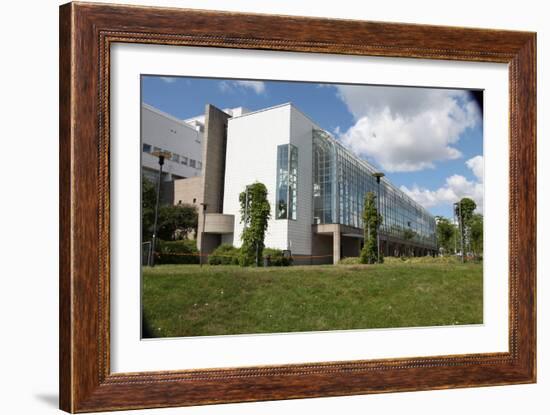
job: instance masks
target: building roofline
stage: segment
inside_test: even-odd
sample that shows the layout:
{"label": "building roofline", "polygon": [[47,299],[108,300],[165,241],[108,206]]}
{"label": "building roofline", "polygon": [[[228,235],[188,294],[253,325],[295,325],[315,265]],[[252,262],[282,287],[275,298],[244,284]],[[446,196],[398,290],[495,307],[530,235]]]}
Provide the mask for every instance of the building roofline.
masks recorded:
{"label": "building roofline", "polygon": [[269,111],[287,106],[292,106],[292,102],[287,102],[285,103],[279,104],[272,106],[253,111],[237,116],[232,117],[227,121],[238,119],[252,115],[256,115],[256,114]]}
{"label": "building roofline", "polygon": [[144,108],[158,115],[162,116],[187,128],[193,131],[197,132],[197,131],[194,127],[190,125],[184,120],[180,119],[161,110],[149,104],[142,102],[142,108]]}
{"label": "building roofline", "polygon": [[294,109],[311,122],[317,129],[322,129],[313,119],[293,103],[290,102],[283,103],[253,111],[243,114],[239,116],[231,117],[230,120],[234,119],[238,119],[246,116],[268,111],[281,108],[287,106],[289,106]]}

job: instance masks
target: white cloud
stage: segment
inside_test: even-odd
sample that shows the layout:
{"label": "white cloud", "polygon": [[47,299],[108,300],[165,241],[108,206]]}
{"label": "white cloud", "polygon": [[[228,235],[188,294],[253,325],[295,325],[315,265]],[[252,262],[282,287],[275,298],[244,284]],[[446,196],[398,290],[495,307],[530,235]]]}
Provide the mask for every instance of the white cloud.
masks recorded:
{"label": "white cloud", "polygon": [[260,94],[264,93],[265,91],[265,83],[261,81],[235,81],[236,84],[245,88],[247,88],[252,89],[255,93]]}
{"label": "white cloud", "polygon": [[477,178],[481,181],[483,181],[483,157],[479,155],[469,159],[466,163],[466,164],[472,171]]}
{"label": "white cloud", "polygon": [[388,171],[414,171],[435,167],[434,162],[459,158],[463,154],[455,147],[462,133],[468,128],[474,127],[480,121],[481,117],[477,104],[470,99],[467,91],[420,88],[405,88],[344,85],[335,87],[338,94],[355,118],[355,124],[339,136],[340,140],[358,155],[376,162],[382,168]]}
{"label": "white cloud", "polygon": [[445,185],[435,190],[431,190],[414,185],[411,189],[403,185],[399,188],[423,206],[427,208],[433,207],[439,205],[449,205],[456,202],[464,197],[468,197],[472,199],[476,202],[477,207],[476,211],[483,214],[483,157],[479,155],[466,161],[466,165],[471,169],[477,180],[469,180],[461,175],[453,175],[447,178]]}
{"label": "white cloud", "polygon": [[224,81],[220,82],[219,86],[222,92],[227,92],[237,88],[249,89],[259,95],[265,93],[266,89],[266,84],[262,81],[244,81],[238,80],[240,81]]}
{"label": "white cloud", "polygon": [[160,77],[160,79],[166,83],[170,84],[176,82],[177,78],[175,77]]}

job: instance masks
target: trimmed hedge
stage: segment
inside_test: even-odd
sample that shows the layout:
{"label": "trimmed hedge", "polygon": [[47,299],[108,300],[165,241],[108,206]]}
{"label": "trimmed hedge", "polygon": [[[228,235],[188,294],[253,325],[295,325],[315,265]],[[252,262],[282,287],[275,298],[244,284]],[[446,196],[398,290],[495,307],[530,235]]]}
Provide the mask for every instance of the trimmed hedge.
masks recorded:
{"label": "trimmed hedge", "polygon": [[158,254],[155,260],[155,264],[198,264],[199,262],[198,250],[196,244],[197,244],[196,240],[180,240],[176,241],[158,241],[157,252]]}
{"label": "trimmed hedge", "polygon": [[208,258],[208,264],[213,265],[238,265],[239,263],[240,250],[230,244],[222,244],[216,248]]}
{"label": "trimmed hedge", "polygon": [[279,249],[271,248],[264,248],[263,253],[263,258],[268,258],[268,262],[269,266],[288,266],[292,264],[292,258],[288,258],[283,256],[283,251]]}

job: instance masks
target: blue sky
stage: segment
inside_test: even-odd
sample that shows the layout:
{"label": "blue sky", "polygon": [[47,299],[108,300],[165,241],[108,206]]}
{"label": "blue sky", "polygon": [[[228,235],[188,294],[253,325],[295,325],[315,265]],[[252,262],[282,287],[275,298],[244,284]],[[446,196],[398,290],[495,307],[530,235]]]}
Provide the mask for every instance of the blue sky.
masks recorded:
{"label": "blue sky", "polygon": [[291,102],[360,157],[364,158],[385,172],[389,180],[427,208],[434,215],[452,216],[452,203],[464,196],[472,197],[478,204],[478,211],[482,212],[483,166],[483,131],[480,93],[474,94],[467,91],[427,88],[391,87],[343,85],[274,81],[247,81],[178,77],[142,76],[142,101],[179,118],[189,118],[203,113],[207,102],[221,108],[242,106],[254,110]]}

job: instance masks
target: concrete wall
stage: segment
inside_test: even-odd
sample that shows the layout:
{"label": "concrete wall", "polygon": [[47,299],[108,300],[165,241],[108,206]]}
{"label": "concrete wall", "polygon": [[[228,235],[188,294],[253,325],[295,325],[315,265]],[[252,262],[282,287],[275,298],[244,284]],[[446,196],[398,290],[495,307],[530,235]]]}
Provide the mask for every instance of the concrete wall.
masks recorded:
{"label": "concrete wall", "polygon": [[221,236],[216,234],[211,234],[203,233],[203,216],[205,213],[221,213],[223,205],[225,161],[226,157],[226,139],[227,123],[229,115],[217,108],[211,105],[207,105],[205,109],[204,140],[202,157],[204,169],[202,185],[202,194],[200,197],[201,203],[206,203],[206,211],[203,206],[199,206],[198,241],[198,247],[205,253],[210,253],[221,244]]}
{"label": "concrete wall", "polygon": [[204,231],[207,233],[228,234],[232,234],[234,230],[234,222],[235,218],[233,215],[229,215],[218,213],[207,213],[205,218],[204,227]]}
{"label": "concrete wall", "polygon": [[203,177],[201,176],[191,178],[174,180],[173,185],[173,203],[178,204],[180,203],[193,205],[199,208],[202,202],[203,192]]}
{"label": "concrete wall", "polygon": [[207,206],[207,211],[211,213],[221,213],[223,205],[224,181],[226,154],[226,146],[227,124],[230,115],[211,105],[207,105],[205,111],[205,123],[204,142],[202,158],[204,167],[204,194],[203,199]]}

